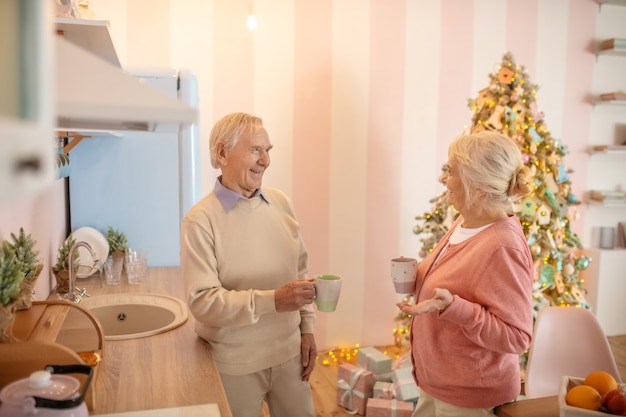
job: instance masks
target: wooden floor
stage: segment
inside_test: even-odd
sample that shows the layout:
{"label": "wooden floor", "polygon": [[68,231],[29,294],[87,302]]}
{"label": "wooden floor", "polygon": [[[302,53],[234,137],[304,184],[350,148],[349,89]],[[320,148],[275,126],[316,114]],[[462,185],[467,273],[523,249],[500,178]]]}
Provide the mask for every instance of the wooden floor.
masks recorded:
{"label": "wooden floor", "polygon": [[[337,405],[336,396],[337,368],[338,364],[346,362],[355,363],[356,361],[352,355],[347,355],[351,352],[347,351],[342,353],[335,353],[336,362],[328,353],[321,353],[318,358],[318,362],[311,378],[311,384],[315,407],[315,413],[316,417],[354,417]],[[608,338],[618,367],[622,376],[622,380],[626,382],[626,335],[621,336],[614,336]],[[380,348],[393,358],[399,357],[403,352],[394,347]],[[269,417],[269,413],[264,409],[260,417]],[[328,360],[328,364],[323,363]]]}

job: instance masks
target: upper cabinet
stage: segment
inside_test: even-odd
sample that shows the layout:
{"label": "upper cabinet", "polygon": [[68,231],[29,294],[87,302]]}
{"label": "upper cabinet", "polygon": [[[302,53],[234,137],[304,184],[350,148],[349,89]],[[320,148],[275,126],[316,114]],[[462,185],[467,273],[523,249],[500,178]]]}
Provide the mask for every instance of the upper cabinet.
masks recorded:
{"label": "upper cabinet", "polygon": [[60,130],[86,131],[95,130],[119,131],[121,130],[154,131],[161,125],[191,124],[197,120],[197,110],[177,98],[170,96],[123,71],[120,67],[120,62],[111,39],[107,21],[71,19],[56,19],[55,23],[57,36],[54,37],[56,52],[56,106],[57,120],[56,127]]}
{"label": "upper cabinet", "polygon": [[51,25],[48,6],[53,2],[36,0],[3,0],[0,16],[0,37],[2,41],[3,58],[0,67],[0,203],[39,191],[54,180],[54,162],[52,135],[53,114],[50,63],[51,56],[50,37]]}
{"label": "upper cabinet", "polygon": [[0,35],[3,45],[3,63],[0,67],[0,202],[22,196],[36,193],[55,180],[55,131],[87,131],[92,130],[121,131],[126,130],[153,131],[164,126],[178,126],[194,123],[198,117],[196,109],[123,71],[111,39],[107,21],[69,19],[54,19],[52,10],[53,2],[37,0],[3,0],[0,16]]}

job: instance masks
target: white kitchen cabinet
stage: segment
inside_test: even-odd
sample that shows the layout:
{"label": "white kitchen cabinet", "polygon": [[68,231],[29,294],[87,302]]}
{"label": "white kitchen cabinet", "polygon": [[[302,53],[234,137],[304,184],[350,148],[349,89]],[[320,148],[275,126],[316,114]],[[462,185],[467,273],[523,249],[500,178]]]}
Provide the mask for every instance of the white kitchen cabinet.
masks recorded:
{"label": "white kitchen cabinet", "polygon": [[588,268],[581,272],[580,276],[584,281],[584,287],[588,292],[586,297],[607,336],[626,335],[626,305],[624,301],[626,297],[626,248],[617,248],[612,250],[596,249],[587,249],[583,252],[592,259]]}
{"label": "white kitchen cabinet", "polygon": [[2,2],[2,13],[0,13],[0,39],[2,39],[3,62],[0,66],[0,202],[10,200],[39,191],[54,180],[54,162],[52,124],[52,75],[49,70],[51,66],[51,49],[49,45],[51,33],[49,1],[29,0],[7,0]]}

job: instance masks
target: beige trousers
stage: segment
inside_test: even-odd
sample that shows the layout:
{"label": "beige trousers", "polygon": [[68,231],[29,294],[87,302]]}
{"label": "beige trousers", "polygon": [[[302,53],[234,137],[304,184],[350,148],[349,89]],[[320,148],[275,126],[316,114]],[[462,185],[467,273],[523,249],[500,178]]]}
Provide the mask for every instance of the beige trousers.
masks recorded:
{"label": "beige trousers", "polygon": [[482,417],[495,416],[494,409],[492,408],[467,408],[455,406],[437,399],[420,390],[420,395],[415,409],[411,417]]}
{"label": "beige trousers", "polygon": [[251,374],[243,375],[220,375],[232,413],[234,417],[259,417],[264,399],[267,403],[271,417],[314,417],[314,410],[312,396],[309,383],[301,380],[302,367],[300,354],[280,365]]}

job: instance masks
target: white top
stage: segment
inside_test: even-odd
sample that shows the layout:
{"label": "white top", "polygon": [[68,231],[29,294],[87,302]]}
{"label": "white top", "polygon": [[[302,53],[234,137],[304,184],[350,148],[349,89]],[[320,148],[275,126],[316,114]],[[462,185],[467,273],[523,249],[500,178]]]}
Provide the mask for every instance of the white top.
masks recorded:
{"label": "white top", "polygon": [[490,223],[480,227],[472,229],[464,228],[460,225],[454,229],[447,242],[444,247],[438,255],[434,263],[435,265],[438,260],[451,244],[457,244],[462,242],[468,239],[489,227],[494,223]]}

